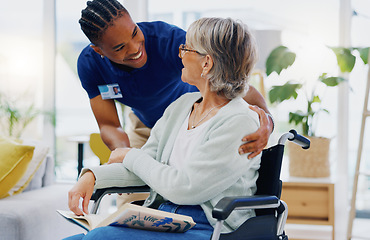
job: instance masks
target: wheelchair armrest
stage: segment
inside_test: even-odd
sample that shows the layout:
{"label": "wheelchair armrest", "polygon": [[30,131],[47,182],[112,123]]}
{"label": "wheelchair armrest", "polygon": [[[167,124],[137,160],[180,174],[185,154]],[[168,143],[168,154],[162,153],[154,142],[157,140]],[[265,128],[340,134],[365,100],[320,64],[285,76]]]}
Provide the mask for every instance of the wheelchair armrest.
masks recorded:
{"label": "wheelchair armrest", "polygon": [[148,186],[136,186],[134,187],[115,187],[99,189],[95,190],[91,198],[91,200],[95,202],[94,203],[92,210],[90,211],[95,214],[97,211],[100,203],[103,197],[108,194],[113,194],[118,193],[116,194],[123,193],[143,193],[150,192],[150,187]]}
{"label": "wheelchair armrest", "polygon": [[280,204],[280,200],[275,196],[259,195],[257,196],[253,196],[247,197],[243,196],[239,197],[225,197],[218,202],[214,208],[212,212],[213,217],[219,220],[225,220],[230,214],[234,209],[258,209],[277,208]]}
{"label": "wheelchair armrest", "polygon": [[147,186],[139,186],[137,187],[113,187],[109,188],[97,189],[93,194],[91,198],[91,200],[96,201],[101,198],[107,194],[122,193],[135,193],[150,192],[150,188]]}

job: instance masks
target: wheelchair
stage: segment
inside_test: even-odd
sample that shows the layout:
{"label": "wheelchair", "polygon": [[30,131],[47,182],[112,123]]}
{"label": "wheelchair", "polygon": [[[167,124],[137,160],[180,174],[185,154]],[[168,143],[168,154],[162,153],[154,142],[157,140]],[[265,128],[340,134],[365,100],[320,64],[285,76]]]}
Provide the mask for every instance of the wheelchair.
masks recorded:
{"label": "wheelchair", "polygon": [[[285,234],[284,229],[288,213],[288,207],[286,203],[280,199],[282,188],[282,182],[280,178],[285,142],[288,140],[300,145],[304,150],[310,148],[310,142],[306,137],[299,135],[295,130],[291,130],[283,134],[279,139],[276,145],[263,150],[259,172],[259,176],[257,180],[257,191],[255,195],[247,197],[243,196],[233,197],[225,197],[218,202],[212,211],[212,215],[217,221],[211,240],[236,240],[240,239],[251,240],[288,240],[288,236]],[[229,215],[233,211],[240,209],[255,209],[256,216],[245,221],[239,228],[232,232],[228,233],[221,233],[221,229],[223,222]],[[146,185],[141,187],[127,187],[121,188],[115,187],[103,189],[97,189],[91,198],[94,202],[91,213],[96,213],[102,199],[106,194],[121,193],[141,193],[150,192],[150,188]]]}

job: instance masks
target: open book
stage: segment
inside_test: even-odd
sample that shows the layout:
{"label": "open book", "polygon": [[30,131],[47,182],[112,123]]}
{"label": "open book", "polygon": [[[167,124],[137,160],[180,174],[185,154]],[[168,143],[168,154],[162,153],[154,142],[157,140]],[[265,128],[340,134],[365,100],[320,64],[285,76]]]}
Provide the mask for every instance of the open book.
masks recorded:
{"label": "open book", "polygon": [[126,203],[120,207],[117,211],[110,215],[90,214],[82,216],[76,216],[73,212],[69,211],[57,210],[57,212],[70,221],[80,226],[89,231],[95,228],[110,225],[158,231],[177,232],[184,232],[193,227],[195,223],[191,217],[189,216],[166,212],[137,205],[129,203]]}

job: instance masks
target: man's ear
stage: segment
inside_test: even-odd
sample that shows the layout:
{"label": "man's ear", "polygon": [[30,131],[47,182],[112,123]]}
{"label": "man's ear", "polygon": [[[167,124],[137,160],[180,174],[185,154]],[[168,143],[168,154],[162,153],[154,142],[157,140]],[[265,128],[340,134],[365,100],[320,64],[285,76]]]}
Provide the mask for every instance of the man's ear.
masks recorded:
{"label": "man's ear", "polygon": [[101,50],[102,49],[94,45],[90,45],[91,48],[97,53],[102,56],[104,56],[103,51]]}
{"label": "man's ear", "polygon": [[213,66],[213,60],[211,56],[210,55],[206,55],[204,58],[203,64],[202,68],[203,66],[203,74],[205,75],[209,73]]}

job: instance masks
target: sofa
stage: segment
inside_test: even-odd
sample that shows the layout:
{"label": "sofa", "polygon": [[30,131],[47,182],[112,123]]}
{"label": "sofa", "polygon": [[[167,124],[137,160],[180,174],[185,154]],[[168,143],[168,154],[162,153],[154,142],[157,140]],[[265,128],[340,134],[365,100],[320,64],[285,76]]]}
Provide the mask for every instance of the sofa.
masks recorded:
{"label": "sofa", "polygon": [[[54,178],[54,158],[46,154],[41,162],[37,165],[37,169],[32,175],[32,179],[24,185],[24,189],[0,199],[0,240],[46,240],[61,239],[76,234],[84,232],[81,228],[67,221],[56,212],[57,209],[68,210],[68,192],[71,188],[73,184],[65,184],[55,183]],[[4,163],[4,154],[0,159]],[[35,157],[35,151],[32,157]],[[3,184],[2,188],[5,188]]]}

